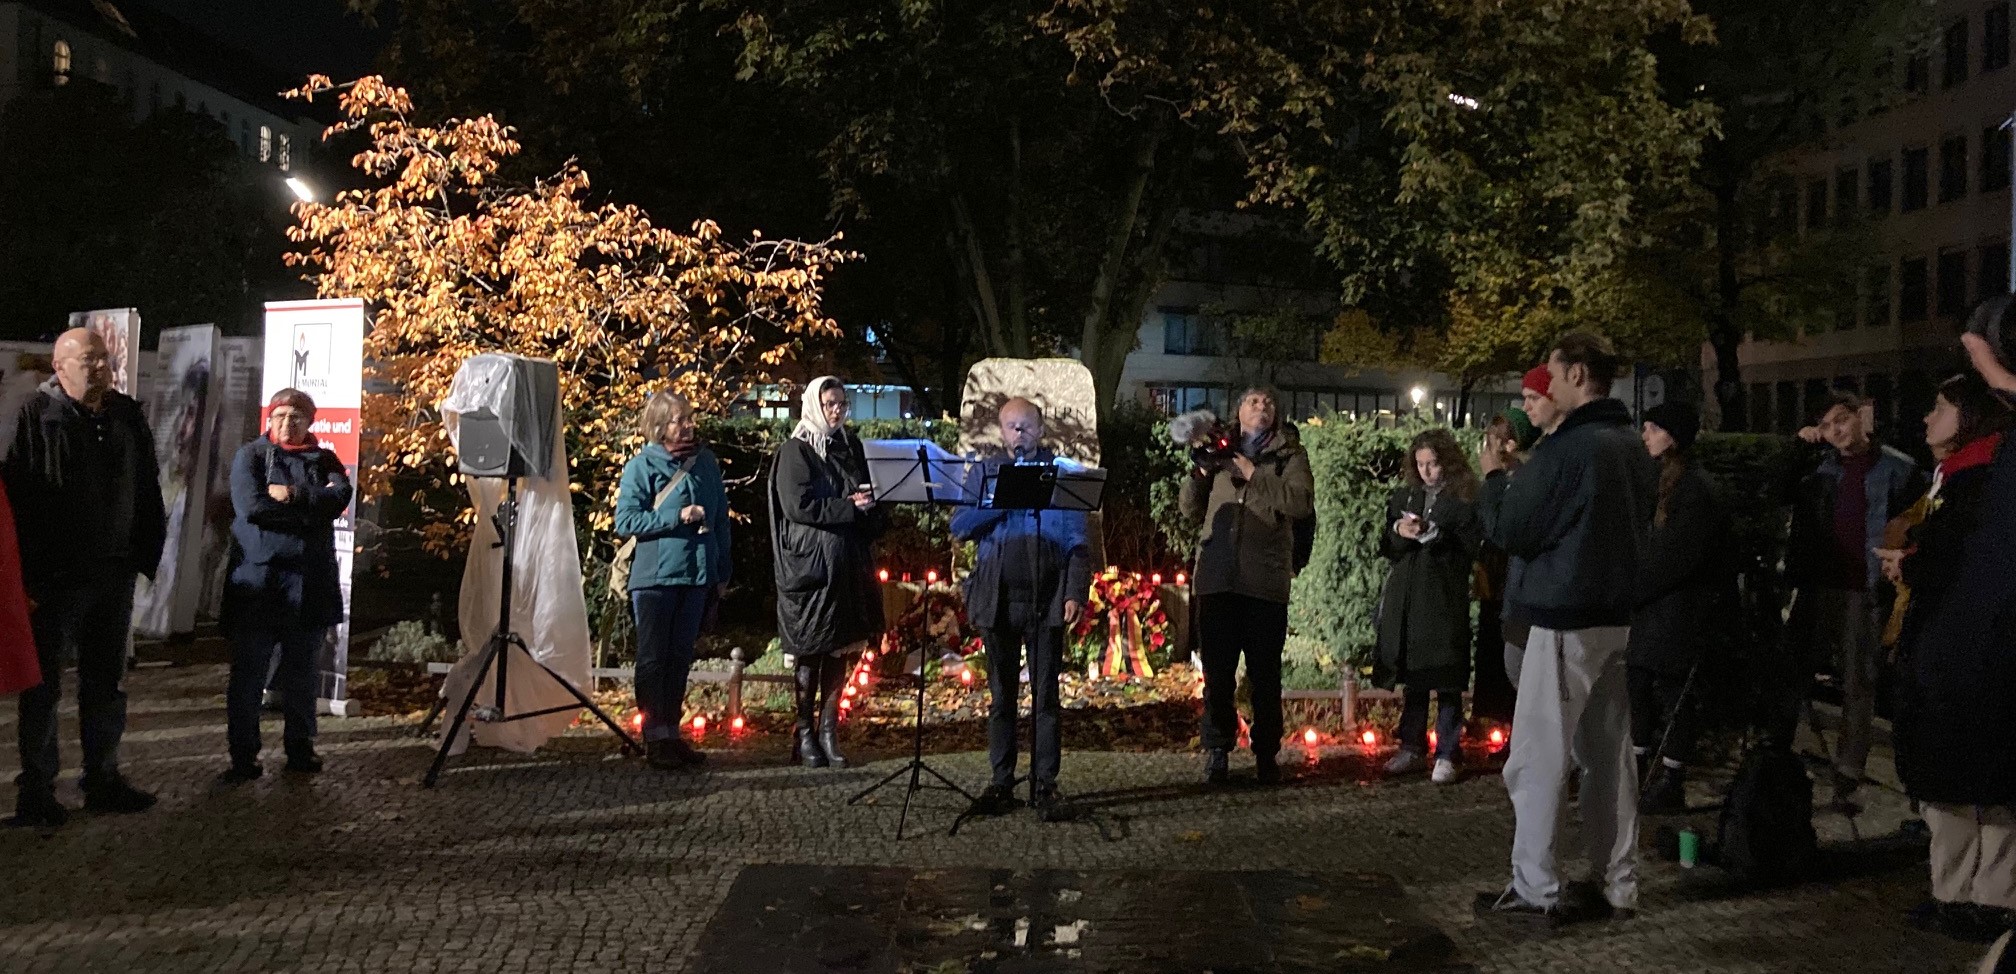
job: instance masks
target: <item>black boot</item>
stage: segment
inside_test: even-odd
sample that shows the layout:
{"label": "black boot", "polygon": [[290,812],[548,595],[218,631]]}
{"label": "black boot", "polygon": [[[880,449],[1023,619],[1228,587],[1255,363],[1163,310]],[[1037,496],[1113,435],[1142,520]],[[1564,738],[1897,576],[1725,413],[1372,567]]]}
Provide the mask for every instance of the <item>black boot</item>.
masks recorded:
{"label": "black boot", "polygon": [[821,657],[821,684],[822,696],[817,742],[828,766],[836,769],[846,767],[848,762],[837,748],[837,729],[839,721],[839,706],[850,671],[846,658],[835,656]]}
{"label": "black boot", "polygon": [[822,768],[827,766],[825,755],[818,747],[815,729],[817,724],[819,683],[816,658],[800,658],[794,669],[794,699],[796,707],[796,728],[794,736],[794,758],[806,768]]}

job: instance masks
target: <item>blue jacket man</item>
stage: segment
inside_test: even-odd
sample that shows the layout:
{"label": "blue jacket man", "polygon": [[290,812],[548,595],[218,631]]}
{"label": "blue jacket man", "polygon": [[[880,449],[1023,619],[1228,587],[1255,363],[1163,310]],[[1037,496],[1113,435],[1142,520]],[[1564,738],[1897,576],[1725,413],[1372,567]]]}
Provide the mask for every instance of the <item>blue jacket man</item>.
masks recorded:
{"label": "blue jacket man", "polygon": [[[1058,800],[1056,784],[1061,758],[1059,685],[1065,629],[1077,622],[1091,584],[1086,514],[1076,511],[1014,511],[967,505],[956,510],[950,526],[956,540],[976,542],[975,567],[965,582],[968,620],[981,630],[987,655],[990,690],[989,750],[993,781],[980,797],[980,810],[995,813],[1012,809],[1017,753],[1016,725],[1023,646],[1028,645],[1034,739],[1031,767],[1033,801],[1040,814],[1050,811]],[[1040,445],[1044,430],[1041,411],[1029,400],[1016,398],[1002,405],[999,420],[1005,454],[988,458],[970,473],[969,485],[990,484],[1002,468],[1015,462],[1049,464],[1058,462],[1054,454]]]}
{"label": "blue jacket man", "polygon": [[1881,594],[1880,563],[1872,550],[1881,545],[1887,523],[1923,496],[1929,481],[1908,456],[1873,442],[1866,413],[1869,402],[1851,392],[1835,393],[1821,414],[1816,433],[1830,448],[1812,472],[1797,484],[1787,555],[1787,582],[1798,590],[1788,632],[1805,643],[1800,657],[1813,664],[1836,657],[1842,679],[1842,723],[1833,754],[1835,799],[1842,802],[1859,787],[1870,747],[1878,677],[1882,609],[1890,604]]}

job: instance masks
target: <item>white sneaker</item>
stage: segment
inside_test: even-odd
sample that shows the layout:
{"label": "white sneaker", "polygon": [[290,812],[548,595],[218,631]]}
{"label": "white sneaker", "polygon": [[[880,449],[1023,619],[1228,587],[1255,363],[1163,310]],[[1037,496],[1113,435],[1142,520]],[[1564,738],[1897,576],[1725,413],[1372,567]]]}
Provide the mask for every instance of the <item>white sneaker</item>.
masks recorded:
{"label": "white sneaker", "polygon": [[1387,762],[1384,769],[1387,775],[1397,775],[1414,773],[1424,769],[1426,765],[1424,756],[1419,753],[1403,747]]}
{"label": "white sneaker", "polygon": [[1431,780],[1434,784],[1443,785],[1456,783],[1460,777],[1460,770],[1454,761],[1444,758],[1436,760],[1431,775]]}

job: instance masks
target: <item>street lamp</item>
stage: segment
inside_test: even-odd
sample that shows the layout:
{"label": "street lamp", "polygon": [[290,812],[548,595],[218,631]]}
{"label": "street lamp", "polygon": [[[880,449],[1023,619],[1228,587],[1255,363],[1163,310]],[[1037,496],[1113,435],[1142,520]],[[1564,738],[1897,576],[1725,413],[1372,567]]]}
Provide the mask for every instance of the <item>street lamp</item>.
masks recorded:
{"label": "street lamp", "polygon": [[1417,384],[1412,387],[1409,391],[1409,397],[1414,407],[1418,410],[1425,400],[1428,394],[1428,390],[1425,386]]}
{"label": "street lamp", "polygon": [[284,181],[286,186],[299,201],[306,203],[315,202],[315,194],[313,190],[308,184],[298,177],[289,176]]}

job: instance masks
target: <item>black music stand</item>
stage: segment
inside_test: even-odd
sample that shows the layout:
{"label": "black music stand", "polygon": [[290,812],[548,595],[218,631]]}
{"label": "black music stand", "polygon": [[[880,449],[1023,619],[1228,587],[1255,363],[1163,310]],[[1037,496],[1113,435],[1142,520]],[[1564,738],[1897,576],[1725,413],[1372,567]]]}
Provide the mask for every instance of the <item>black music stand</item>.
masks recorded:
{"label": "black music stand", "polygon": [[[872,482],[869,486],[877,503],[950,504],[970,503],[965,490],[967,467],[977,462],[953,457],[924,440],[911,445],[900,441],[872,441],[877,447],[871,452],[864,443],[864,453],[882,453],[864,456]],[[973,803],[973,796],[923,760],[922,749],[926,683],[924,655],[921,651],[917,669],[912,759],[879,781],[849,798],[847,804],[854,805],[907,774],[908,778],[895,839],[901,841],[914,795],[921,789],[948,790]],[[947,471],[956,468],[956,480],[947,480]],[[926,773],[938,782],[934,784],[920,780]],[[901,444],[907,454],[886,449]]]}
{"label": "black music stand", "polygon": [[[1047,511],[1091,512],[1100,509],[1107,474],[1103,469],[1061,465],[1048,462],[1028,462],[1005,465],[986,476],[981,505],[992,510],[1028,511],[1035,517],[1037,538],[1044,537],[1043,515]],[[1035,805],[1037,783],[1033,776],[1035,753],[1034,685],[1028,750],[1032,774],[1016,778],[1029,783],[1031,807]],[[1040,579],[1048,575],[1045,554],[1048,544],[1037,544],[1036,576]],[[1052,808],[1043,813],[1045,822],[1068,819],[1071,814]],[[954,833],[966,818],[978,813],[976,808],[970,808],[953,824]],[[1035,650],[1032,642],[1028,658],[1033,680],[1035,668]],[[1062,709],[1060,700],[1059,733],[1062,737]],[[1019,718],[1019,690],[1015,695]],[[998,662],[989,658],[990,670]],[[1061,657],[1058,676],[1061,690]]]}

